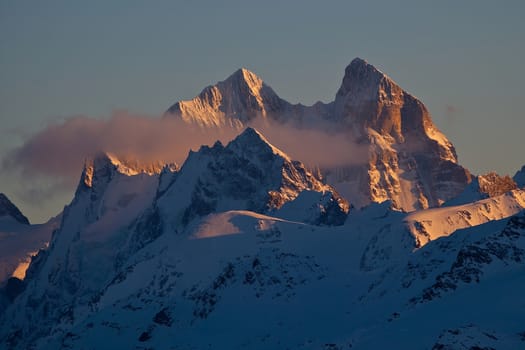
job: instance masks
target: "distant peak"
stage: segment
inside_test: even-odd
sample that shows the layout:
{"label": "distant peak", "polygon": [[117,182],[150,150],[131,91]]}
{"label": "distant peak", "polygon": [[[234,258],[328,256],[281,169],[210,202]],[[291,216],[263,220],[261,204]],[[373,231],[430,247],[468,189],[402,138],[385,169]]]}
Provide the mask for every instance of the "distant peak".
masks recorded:
{"label": "distant peak", "polygon": [[118,157],[110,152],[105,152],[101,151],[94,154],[93,156],[89,157],[85,160],[84,167],[85,169],[90,168],[98,169],[105,168],[113,168],[121,172],[120,169],[124,173],[129,172],[121,166],[122,164]]}
{"label": "distant peak", "polygon": [[258,138],[268,143],[268,142],[262,134],[254,128],[252,127],[248,127],[240,134],[240,138],[241,137]]}
{"label": "distant peak", "polygon": [[103,175],[103,177],[112,177],[112,174],[116,172],[127,176],[131,176],[143,173],[150,174],[148,175],[158,174],[163,170],[164,165],[161,161],[142,162],[134,158],[118,157],[114,153],[100,151],[85,160],[82,178],[82,180],[87,187],[92,187],[93,181],[95,174]]}
{"label": "distant peak", "polygon": [[342,84],[337,93],[338,97],[348,96],[352,96],[355,101],[363,101],[384,99],[391,100],[397,98],[395,97],[404,92],[392,79],[362,58],[355,58],[346,68]]}
{"label": "distant peak", "polygon": [[254,78],[259,80],[263,80],[259,77],[253,72],[244,67],[242,67],[235,71],[231,76],[240,77],[245,78],[243,79],[250,78]]}
{"label": "distant peak", "polygon": [[355,66],[353,67],[360,66],[364,66],[369,65],[367,61],[359,57],[356,57],[351,61],[350,66]]}
{"label": "distant peak", "polygon": [[0,217],[6,216],[10,216],[11,217],[20,223],[29,225],[29,221],[13,203],[9,200],[7,196],[2,193],[0,193]]}
{"label": "distant peak", "polygon": [[254,143],[252,142],[260,143],[264,143],[270,145],[269,141],[258,131],[254,128],[250,127],[247,127],[243,132],[236,137],[234,141],[246,143]]}
{"label": "distant peak", "polygon": [[386,76],[386,74],[385,74],[378,69],[367,61],[361,58],[357,57],[357,58],[353,59],[346,69],[346,73],[351,73],[358,74],[361,72],[365,72],[369,74],[376,74],[384,76]]}
{"label": "distant peak", "polygon": [[231,149],[236,149],[244,152],[245,150],[254,149],[265,149],[269,151],[275,155],[277,155],[287,160],[291,160],[285,153],[274,146],[266,139],[264,135],[252,127],[248,127],[232,141],[226,146]]}
{"label": "distant peak", "polygon": [[[84,163],[84,166],[81,178],[81,182],[88,188],[92,188],[94,184],[94,179],[101,176],[103,171],[103,177],[107,177],[109,179],[115,168],[116,170],[116,165],[112,163],[112,159],[107,152],[98,152],[92,156],[87,158]],[[98,173],[98,176],[94,175]]]}
{"label": "distant peak", "polygon": [[344,79],[356,84],[376,84],[380,82],[384,78],[391,80],[388,76],[379,70],[374,66],[370,64],[365,60],[360,58],[356,58],[345,68],[345,75]]}
{"label": "distant peak", "polygon": [[250,90],[255,91],[259,91],[262,87],[264,83],[261,78],[251,71],[243,67],[237,70],[224,81],[224,83],[231,83],[232,85],[245,84]]}
{"label": "distant peak", "polygon": [[266,144],[270,144],[266,138],[259,132],[255,129],[251,127],[247,127],[244,131],[239,134],[231,143],[246,145],[255,144],[259,144],[263,143]]}
{"label": "distant peak", "polygon": [[525,165],[518,171],[517,171],[513,178],[517,185],[518,186],[521,188],[521,187],[525,187]]}

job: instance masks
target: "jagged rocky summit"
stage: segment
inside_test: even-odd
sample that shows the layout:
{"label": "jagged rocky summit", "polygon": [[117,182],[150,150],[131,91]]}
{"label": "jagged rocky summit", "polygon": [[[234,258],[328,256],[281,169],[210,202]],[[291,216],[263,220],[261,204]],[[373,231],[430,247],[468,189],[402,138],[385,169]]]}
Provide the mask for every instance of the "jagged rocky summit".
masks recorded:
{"label": "jagged rocky summit", "polygon": [[483,175],[474,176],[472,182],[457,196],[443,204],[445,206],[452,206],[464,204],[491,197],[497,197],[517,189],[519,187],[515,181],[508,175],[502,176],[499,175],[494,172],[490,172]]}
{"label": "jagged rocky summit", "polygon": [[29,220],[22,213],[8,198],[4,193],[0,193],[0,217],[9,217],[15,220],[20,223],[24,224],[29,225]]}
{"label": "jagged rocky summit", "polygon": [[[204,146],[197,152],[191,152],[179,172],[175,174],[171,185],[159,195],[156,206],[163,214],[162,216],[173,218],[172,226],[179,227],[188,224],[192,219],[212,213],[238,209],[247,210],[265,214],[279,215],[287,213],[295,219],[317,223],[336,225],[344,223],[350,205],[334,189],[325,184],[300,162],[291,160],[289,156],[269,143],[259,132],[252,128],[248,128],[226,146],[217,141],[212,147]],[[299,201],[295,201],[303,191],[317,192],[317,198],[311,198],[306,208],[299,207]],[[279,210],[286,205],[286,211]]]}

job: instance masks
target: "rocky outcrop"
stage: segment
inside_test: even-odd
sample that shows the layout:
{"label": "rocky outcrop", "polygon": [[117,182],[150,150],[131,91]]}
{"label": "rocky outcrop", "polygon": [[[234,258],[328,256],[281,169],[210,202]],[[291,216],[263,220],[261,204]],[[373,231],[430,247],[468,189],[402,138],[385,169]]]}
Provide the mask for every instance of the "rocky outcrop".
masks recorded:
{"label": "rocky outcrop", "polygon": [[516,183],[509,175],[501,176],[494,172],[490,172],[486,174],[474,177],[471,183],[456,197],[444,203],[444,206],[448,206],[459,205],[473,202],[488,198],[494,198],[519,188]]}
{"label": "rocky outcrop", "polygon": [[517,185],[510,176],[506,175],[504,176],[500,176],[494,172],[491,172],[478,178],[480,192],[487,194],[490,197],[495,197],[515,189],[517,189]]}

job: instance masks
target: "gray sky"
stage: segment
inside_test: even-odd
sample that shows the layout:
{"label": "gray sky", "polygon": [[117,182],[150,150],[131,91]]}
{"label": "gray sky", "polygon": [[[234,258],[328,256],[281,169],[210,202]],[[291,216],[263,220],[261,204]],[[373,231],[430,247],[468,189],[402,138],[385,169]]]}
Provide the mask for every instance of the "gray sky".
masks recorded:
{"label": "gray sky", "polygon": [[[346,65],[355,57],[364,58],[389,75],[405,89],[420,98],[428,107],[436,124],[456,146],[461,164],[475,173],[494,171],[512,174],[525,163],[524,146],[525,117],[522,108],[522,87],[525,76],[522,64],[525,60],[525,1],[362,1],[212,1],[0,1],[0,157],[50,123],[81,115],[107,119],[116,109],[156,117],[175,101],[194,97],[204,87],[223,79],[240,67],[246,67],[260,76],[283,98],[293,103],[312,104],[318,100],[331,101],[340,85]],[[32,221],[39,222],[58,212],[71,198],[71,188],[56,195],[61,181],[4,170],[0,174],[0,192],[5,192]]]}

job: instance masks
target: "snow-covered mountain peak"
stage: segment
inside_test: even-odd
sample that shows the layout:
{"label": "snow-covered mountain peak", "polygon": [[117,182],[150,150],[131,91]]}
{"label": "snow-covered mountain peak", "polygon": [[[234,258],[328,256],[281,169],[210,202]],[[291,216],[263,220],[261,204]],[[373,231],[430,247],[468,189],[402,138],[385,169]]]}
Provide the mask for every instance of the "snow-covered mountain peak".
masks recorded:
{"label": "snow-covered mountain peak", "polygon": [[287,161],[291,161],[288,155],[274,146],[258,131],[252,127],[248,127],[243,132],[227,145],[227,148],[235,152],[239,152],[246,156],[250,156],[250,155],[258,157],[265,156],[272,154],[281,157]]}
{"label": "snow-covered mountain peak", "polygon": [[4,193],[0,193],[0,217],[10,217],[20,223],[28,225],[29,221],[21,212],[8,198]]}
{"label": "snow-covered mountain peak", "polygon": [[241,68],[224,80],[203,89],[201,93],[193,99],[185,101],[180,101],[171,106],[166,113],[167,117],[181,118],[185,122],[203,127],[219,127],[227,125],[241,128],[247,122],[258,117],[265,118],[286,107],[288,103],[278,97],[276,93],[255,74],[245,68]]}
{"label": "snow-covered mountain peak", "polygon": [[[269,87],[265,84],[261,78],[251,71],[243,67],[237,70],[223,81],[218,83],[214,87],[218,88],[222,93],[227,92],[233,95],[237,94],[242,97],[248,97],[250,96],[255,99],[255,103],[260,106],[264,103],[263,99],[270,91],[268,91]],[[271,91],[272,95],[276,94]]]}
{"label": "snow-covered mountain peak", "polygon": [[[191,152],[186,161],[159,198],[157,204],[162,217],[172,217],[175,221],[167,226],[183,227],[194,219],[212,213],[233,210],[248,210],[263,214],[272,213],[280,209],[284,204],[295,200],[301,192],[307,190],[317,192],[320,196],[306,196],[292,206],[287,207],[286,213],[297,212],[305,213],[305,205],[318,208],[308,212],[314,214],[300,218],[312,223],[342,224],[349,209],[348,203],[337,194],[333,188],[325,184],[311,172],[300,161],[293,161],[286,154],[270,144],[262,134],[252,128],[248,128],[226,146],[218,142],[212,147],[203,147],[197,152]],[[327,218],[337,218],[328,223]]]}
{"label": "snow-covered mountain peak", "polygon": [[369,159],[366,167],[347,167],[343,169],[331,169],[328,174],[328,181],[335,184],[336,189],[358,206],[391,199],[395,207],[407,211],[438,206],[447,200],[458,195],[471,180],[470,173],[458,164],[455,150],[452,144],[433,123],[430,115],[424,104],[415,97],[405,91],[390,78],[370,64],[359,58],[353,60],[346,69],[344,79],[334,101],[332,120],[343,128],[347,128],[357,139],[359,143],[370,146]]}
{"label": "snow-covered mountain peak", "polygon": [[234,73],[224,81],[233,84],[244,84],[254,93],[258,93],[262,88],[264,83],[261,78],[251,71],[243,67],[234,72]]}
{"label": "snow-covered mountain peak", "polygon": [[146,163],[132,158],[118,157],[116,155],[109,152],[100,152],[86,159],[82,174],[81,181],[86,187],[91,188],[95,179],[104,179],[109,180],[117,173],[128,176],[132,176],[144,173],[150,175],[158,174],[162,171],[164,164],[158,161],[154,161]]}
{"label": "snow-covered mountain peak", "polygon": [[[389,77],[363,59],[356,58],[346,67],[344,76],[341,86],[337,92],[334,104],[334,119],[349,126],[359,135],[366,135],[368,127],[379,133],[393,138],[398,142],[404,142],[403,118],[399,110],[404,106],[406,97],[410,96]],[[421,121],[412,121],[413,124],[421,124]],[[418,128],[418,125],[413,125],[412,128]]]}
{"label": "snow-covered mountain peak", "polygon": [[239,69],[225,80],[206,88],[192,100],[177,102],[166,113],[166,117],[178,118],[187,123],[204,128],[234,127],[241,130],[255,120],[271,120],[278,123],[287,123],[305,128],[325,128],[346,132],[361,145],[369,148],[369,159],[366,165],[355,166],[349,165],[323,170],[324,177],[345,197],[358,208],[370,203],[392,200],[395,207],[406,211],[437,206],[459,194],[472,179],[468,170],[458,165],[457,156],[453,145],[433,123],[430,114],[424,104],[415,97],[405,91],[388,76],[363,59],[356,58],[346,67],[343,81],[334,101],[328,104],[318,103],[311,107],[298,104],[292,104],[282,99],[255,74],[245,69]]}
{"label": "snow-covered mountain peak", "polygon": [[355,58],[346,68],[342,84],[336,96],[344,96],[351,94],[363,101],[389,98],[396,97],[400,92],[401,88],[396,84],[388,76],[366,61],[360,58]]}
{"label": "snow-covered mountain peak", "polygon": [[[85,160],[85,162],[81,178],[81,182],[88,188],[94,187],[97,182],[105,178],[107,183],[113,176],[115,172],[120,172],[118,171],[120,163],[117,158],[109,154],[110,153],[101,152],[96,154],[96,155]],[[129,169],[124,169],[123,168],[124,172],[128,172]]]}
{"label": "snow-covered mountain peak", "polygon": [[518,187],[522,188],[525,187],[525,165],[518,171],[517,171],[513,178]]}

